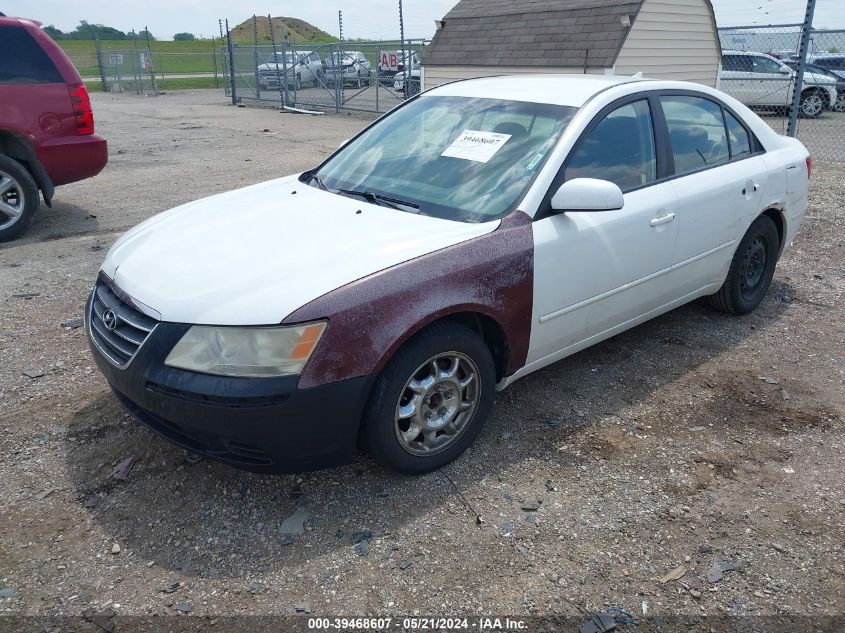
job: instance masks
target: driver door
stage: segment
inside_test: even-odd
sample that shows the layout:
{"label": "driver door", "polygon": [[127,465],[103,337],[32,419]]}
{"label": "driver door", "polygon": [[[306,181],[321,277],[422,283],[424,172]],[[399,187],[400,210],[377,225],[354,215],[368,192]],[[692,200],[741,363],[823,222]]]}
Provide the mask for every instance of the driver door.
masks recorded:
{"label": "driver door", "polygon": [[665,277],[672,264],[677,233],[676,210],[677,198],[671,182],[660,182],[653,121],[648,100],[644,97],[597,116],[598,120],[575,147],[564,165],[564,181],[576,178],[594,178],[612,181],[622,188],[625,204],[619,211],[557,213],[534,222],[535,273],[533,323],[527,364],[545,365],[625,329],[670,302]]}

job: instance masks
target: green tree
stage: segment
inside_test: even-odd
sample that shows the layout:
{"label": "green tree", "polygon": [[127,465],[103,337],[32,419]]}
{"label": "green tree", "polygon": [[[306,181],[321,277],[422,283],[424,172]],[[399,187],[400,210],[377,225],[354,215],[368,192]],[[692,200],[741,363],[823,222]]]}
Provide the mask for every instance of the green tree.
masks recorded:
{"label": "green tree", "polygon": [[66,34],[59,29],[52,25],[48,25],[42,29],[54,40],[63,40],[67,39]]}
{"label": "green tree", "polygon": [[123,40],[127,39],[127,34],[117,29],[100,24],[89,24],[86,20],[82,20],[75,30],[66,34],[67,39],[78,40],[93,40],[95,32],[99,38],[105,40]]}
{"label": "green tree", "polygon": [[191,33],[187,32],[176,33],[173,37],[174,41],[193,41],[197,38]]}
{"label": "green tree", "polygon": [[142,40],[148,39],[152,41],[156,40],[155,36],[146,29],[142,29],[142,30],[138,32],[138,38]]}

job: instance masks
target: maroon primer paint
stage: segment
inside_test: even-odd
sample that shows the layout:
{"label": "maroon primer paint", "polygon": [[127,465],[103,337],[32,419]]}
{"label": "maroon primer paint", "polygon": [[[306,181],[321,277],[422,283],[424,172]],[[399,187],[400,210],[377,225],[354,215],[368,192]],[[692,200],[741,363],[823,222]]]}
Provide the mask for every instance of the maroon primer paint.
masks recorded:
{"label": "maroon primer paint", "polygon": [[408,338],[430,323],[451,314],[473,312],[485,315],[498,323],[507,338],[507,376],[525,365],[530,337],[533,300],[533,236],[531,218],[520,211],[516,211],[503,219],[499,227],[491,233],[417,258],[379,272],[334,290],[307,304],[287,317],[283,323],[290,324],[328,318],[329,325],[299,381],[299,388],[309,388],[332,382],[379,372],[394,353]]}

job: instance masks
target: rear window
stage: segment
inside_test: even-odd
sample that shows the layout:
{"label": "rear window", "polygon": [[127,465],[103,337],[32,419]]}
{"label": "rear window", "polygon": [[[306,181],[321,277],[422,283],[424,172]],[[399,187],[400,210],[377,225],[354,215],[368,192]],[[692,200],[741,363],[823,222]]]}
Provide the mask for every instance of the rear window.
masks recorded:
{"label": "rear window", "polygon": [[24,28],[9,26],[0,26],[0,84],[21,84],[64,83],[64,79],[45,52],[36,41]]}

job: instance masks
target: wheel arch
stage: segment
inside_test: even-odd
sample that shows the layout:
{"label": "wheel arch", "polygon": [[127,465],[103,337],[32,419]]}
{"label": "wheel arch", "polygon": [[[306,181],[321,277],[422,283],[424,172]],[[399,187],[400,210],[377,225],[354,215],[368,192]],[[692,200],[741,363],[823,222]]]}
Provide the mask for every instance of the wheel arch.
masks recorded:
{"label": "wheel arch", "polygon": [[392,357],[413,338],[438,323],[449,322],[460,324],[476,333],[488,347],[494,360],[497,381],[501,381],[508,373],[510,354],[510,348],[507,334],[503,326],[498,322],[496,318],[479,306],[466,306],[453,311],[436,313],[420,321],[412,328],[408,330],[398,339],[394,343],[378,362],[377,371],[381,372]]}
{"label": "wheel arch", "polygon": [[804,95],[812,94],[814,93],[819,95],[823,100],[825,105],[825,109],[829,109],[833,105],[830,99],[830,95],[827,90],[821,86],[815,85],[817,86],[807,86],[802,89],[801,93],[802,99]]}
{"label": "wheel arch", "polygon": [[777,229],[780,243],[778,253],[779,257],[786,245],[785,243],[787,232],[787,221],[782,209],[774,207],[765,210],[760,214],[769,217],[774,223]]}
{"label": "wheel arch", "polygon": [[32,146],[24,136],[6,129],[0,129],[0,154],[7,156],[17,161],[31,174],[42,193],[46,204],[50,207],[54,191],[54,186],[52,181],[43,166],[38,159]]}

